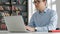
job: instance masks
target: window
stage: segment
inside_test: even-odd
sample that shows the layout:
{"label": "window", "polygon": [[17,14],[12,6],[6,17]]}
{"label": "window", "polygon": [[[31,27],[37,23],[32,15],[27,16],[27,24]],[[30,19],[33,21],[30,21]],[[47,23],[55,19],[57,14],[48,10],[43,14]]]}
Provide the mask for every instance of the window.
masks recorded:
{"label": "window", "polygon": [[47,4],[48,8],[49,8],[56,11],[56,0],[47,0]]}

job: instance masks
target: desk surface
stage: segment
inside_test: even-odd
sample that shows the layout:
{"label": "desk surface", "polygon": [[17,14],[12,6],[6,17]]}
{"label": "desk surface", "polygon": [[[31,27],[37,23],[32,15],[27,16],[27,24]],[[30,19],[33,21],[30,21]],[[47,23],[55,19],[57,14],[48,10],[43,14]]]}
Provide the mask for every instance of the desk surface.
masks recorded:
{"label": "desk surface", "polygon": [[38,32],[26,33],[10,33],[7,31],[0,31],[0,34],[60,34],[59,32],[55,33],[57,32],[53,33],[43,32]]}
{"label": "desk surface", "polygon": [[0,33],[1,34],[60,34],[60,33],[52,33],[40,32],[36,32],[34,33]]}

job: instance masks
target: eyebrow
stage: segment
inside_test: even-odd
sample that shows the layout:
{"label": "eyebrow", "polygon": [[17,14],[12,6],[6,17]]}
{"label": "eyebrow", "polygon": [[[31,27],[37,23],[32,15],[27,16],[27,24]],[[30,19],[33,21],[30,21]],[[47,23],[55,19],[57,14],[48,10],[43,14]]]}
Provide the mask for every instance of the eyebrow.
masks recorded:
{"label": "eyebrow", "polygon": [[33,1],[37,1],[39,0],[35,0]]}
{"label": "eyebrow", "polygon": [[36,1],[40,1],[38,0],[33,0]]}

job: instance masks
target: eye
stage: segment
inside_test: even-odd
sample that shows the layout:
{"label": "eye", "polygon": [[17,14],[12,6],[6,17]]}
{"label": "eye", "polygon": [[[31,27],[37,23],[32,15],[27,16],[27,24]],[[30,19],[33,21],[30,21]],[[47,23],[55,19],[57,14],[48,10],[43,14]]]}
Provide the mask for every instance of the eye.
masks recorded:
{"label": "eye", "polygon": [[34,2],[34,4],[38,2],[34,1],[33,4]]}
{"label": "eye", "polygon": [[40,1],[36,1],[39,3],[40,3]]}
{"label": "eye", "polygon": [[34,3],[37,3],[35,0]]}
{"label": "eye", "polygon": [[39,0],[37,1],[32,2],[35,4],[36,3],[40,3],[40,1]]}

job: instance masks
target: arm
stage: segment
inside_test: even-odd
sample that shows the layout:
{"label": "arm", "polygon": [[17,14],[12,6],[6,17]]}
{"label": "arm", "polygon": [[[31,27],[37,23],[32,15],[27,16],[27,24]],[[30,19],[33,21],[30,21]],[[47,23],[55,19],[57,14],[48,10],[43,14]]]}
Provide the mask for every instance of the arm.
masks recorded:
{"label": "arm", "polygon": [[35,27],[34,20],[34,14],[33,14],[30,20],[30,23],[28,23],[28,26]]}

